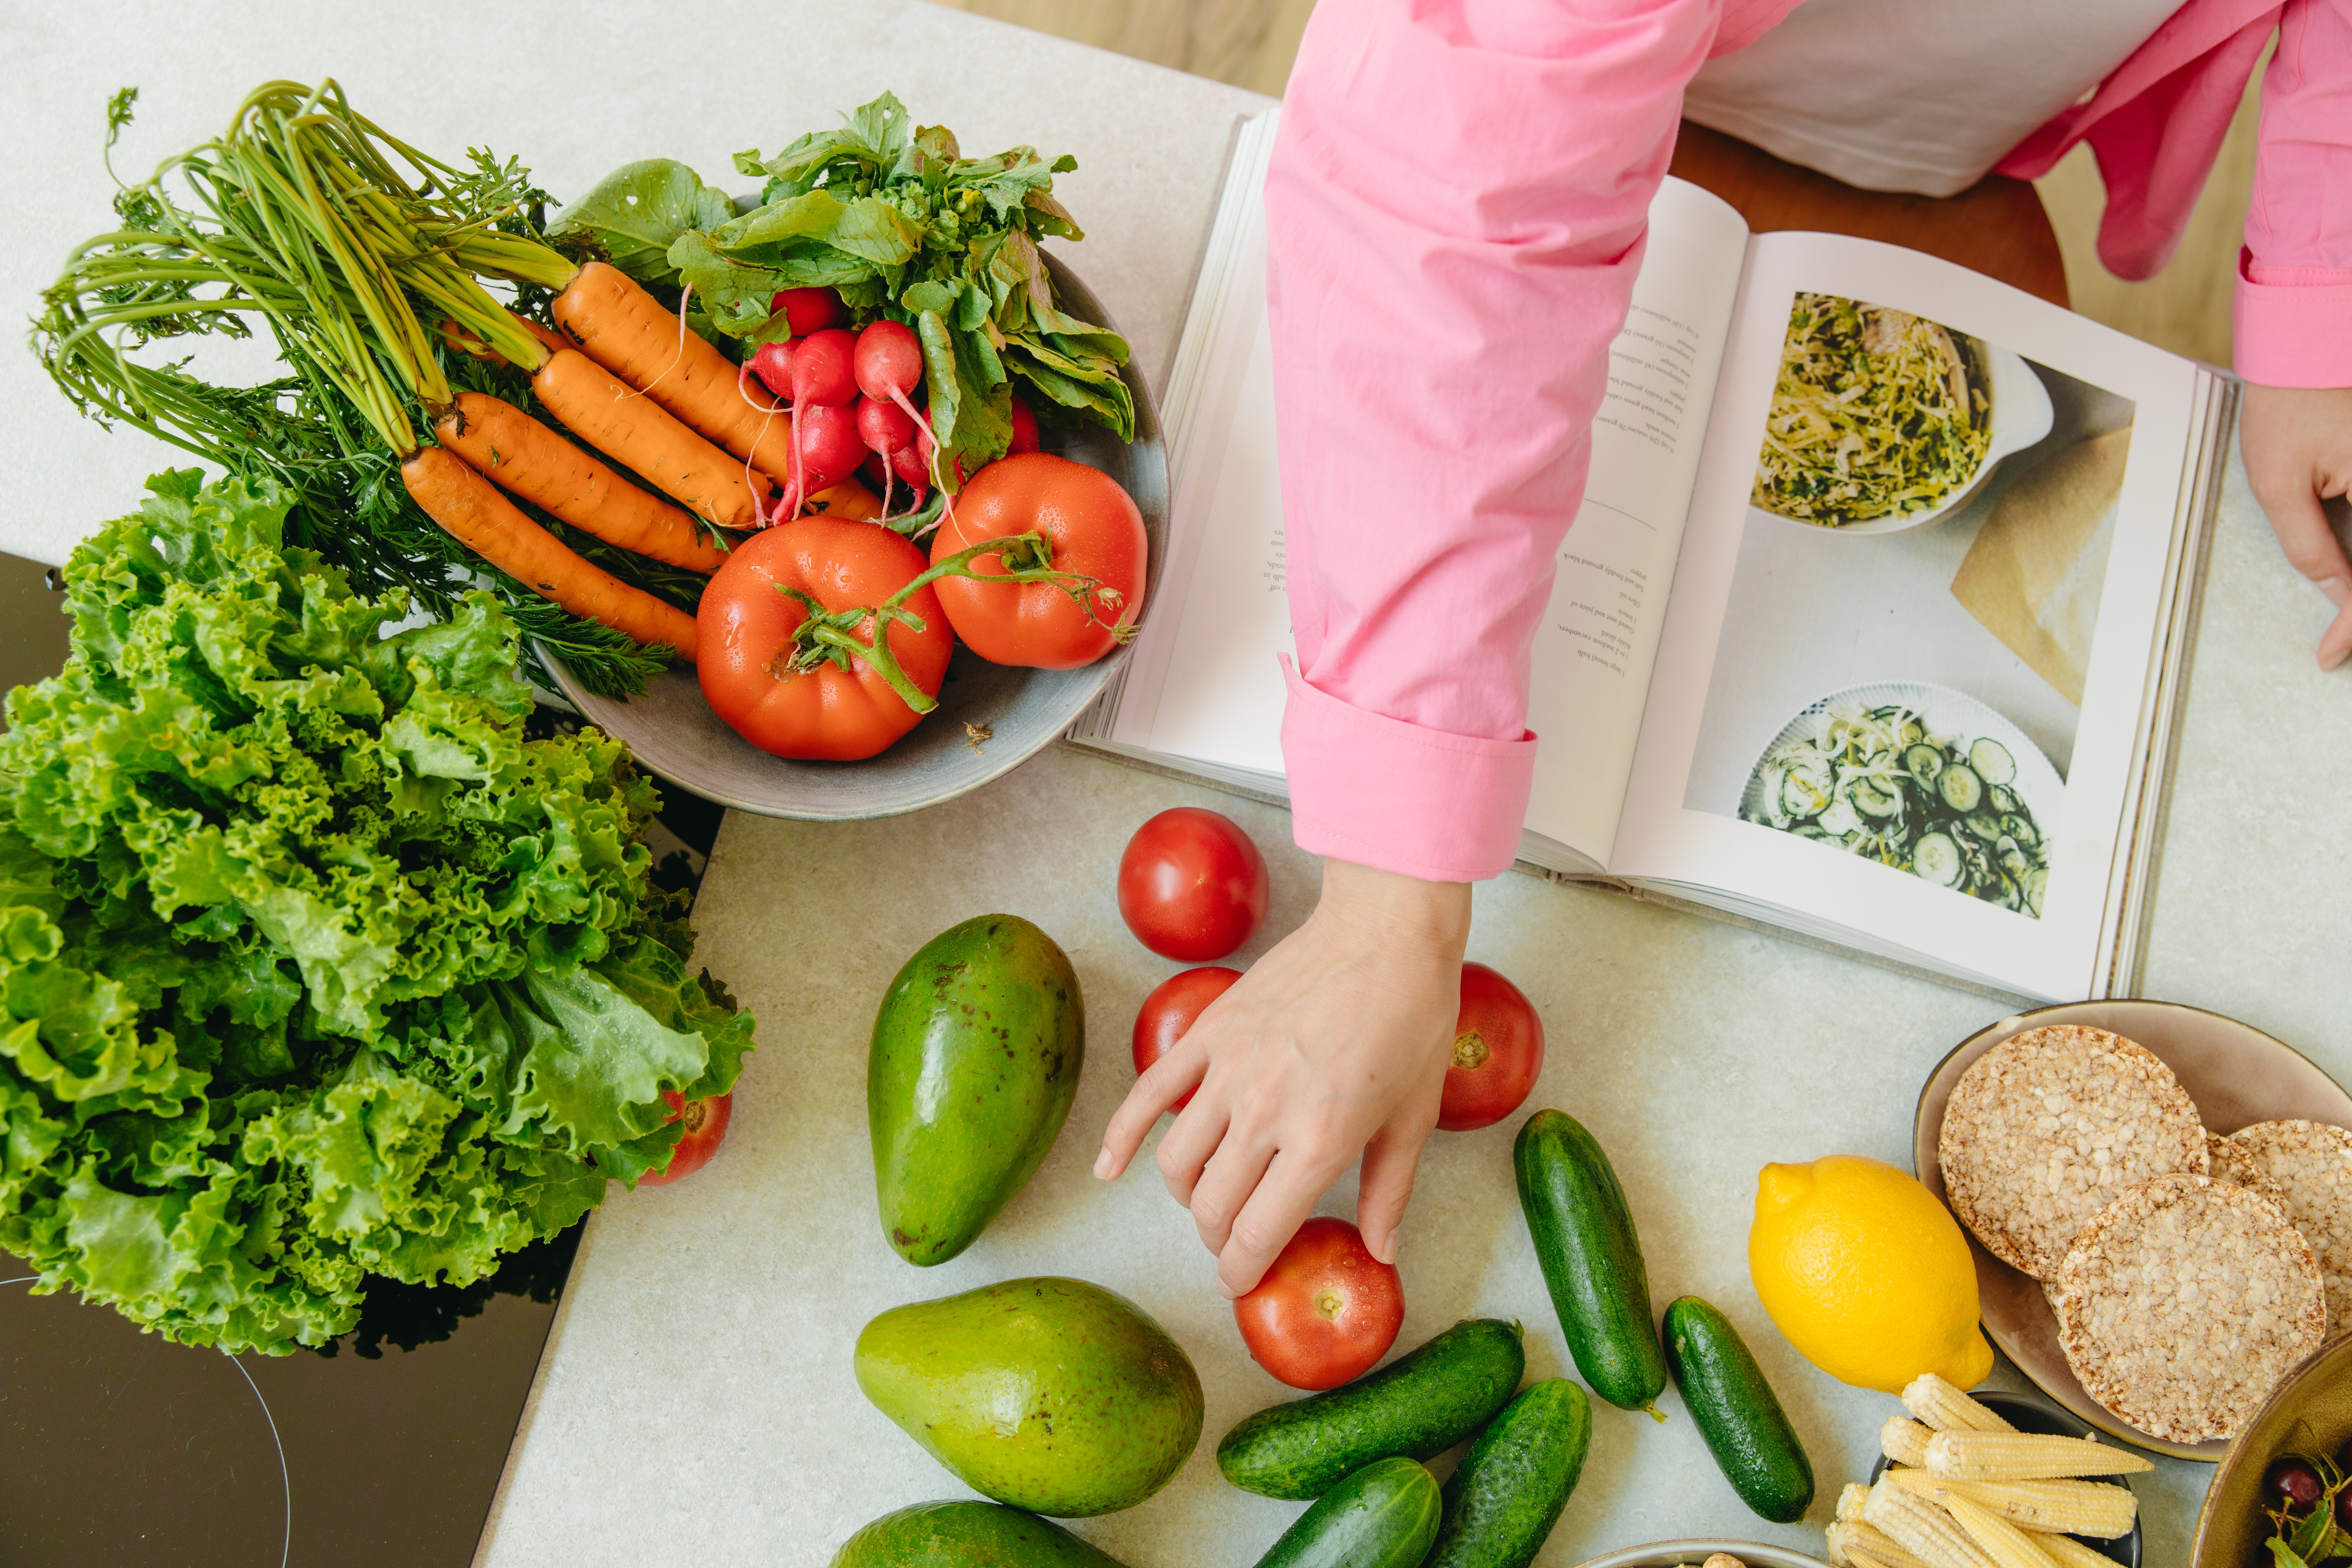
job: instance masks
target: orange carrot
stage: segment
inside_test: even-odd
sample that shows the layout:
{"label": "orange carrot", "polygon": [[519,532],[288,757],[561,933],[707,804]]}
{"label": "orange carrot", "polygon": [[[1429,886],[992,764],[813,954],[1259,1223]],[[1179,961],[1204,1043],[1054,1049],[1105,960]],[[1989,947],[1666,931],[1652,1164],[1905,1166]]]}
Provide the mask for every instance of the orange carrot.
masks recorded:
{"label": "orange carrot", "polygon": [[835,517],[872,521],[884,514],[881,501],[864,485],[854,479],[812,494],[805,508],[806,511]]}
{"label": "orange carrot", "polygon": [[547,411],[598,451],[628,468],[696,514],[726,528],[745,531],[761,526],[761,501],[744,477],[744,467],[574,349],[552,354],[533,376],[533,389]]}
{"label": "orange carrot", "polygon": [[551,354],[573,346],[562,333],[533,320],[510,311],[516,322],[541,342]]}
{"label": "orange carrot", "polygon": [[440,447],[419,449],[401,465],[407,490],[429,517],[475,552],[538,594],[574,614],[613,626],[642,643],[667,645],[689,663],[696,658],[696,618],[588,563],[534,522],[457,455]]}
{"label": "orange carrot", "polygon": [[[551,311],[565,334],[593,360],[653,400],[697,433],[749,463],[781,487],[790,488],[788,415],[776,405],[755,409],[739,388],[739,367],[698,334],[682,328],[679,319],[625,274],[605,263],[591,261],[551,303]],[[754,395],[767,402],[765,392],[754,383]]]}
{"label": "orange carrot", "polygon": [[701,526],[687,512],[634,485],[594,458],[502,399],[466,391],[434,426],[437,439],[500,487],[606,542],[672,565],[708,574],[723,564],[727,555],[709,542]]}

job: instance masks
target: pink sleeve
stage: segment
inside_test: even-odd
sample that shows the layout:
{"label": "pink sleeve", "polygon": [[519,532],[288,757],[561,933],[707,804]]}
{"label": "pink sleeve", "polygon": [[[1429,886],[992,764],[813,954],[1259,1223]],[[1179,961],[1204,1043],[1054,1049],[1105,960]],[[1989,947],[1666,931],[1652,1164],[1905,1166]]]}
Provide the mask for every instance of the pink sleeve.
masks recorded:
{"label": "pink sleeve", "polygon": [[2274,386],[2352,387],[2352,0],[2289,0],[2281,12],[2278,47],[2263,80],[2259,146],[2235,300],[2235,363],[2246,380]]}
{"label": "pink sleeve", "polygon": [[1307,850],[1438,881],[1499,875],[1514,858],[1529,794],[1536,739],[1525,730],[1531,639],[1549,594],[1558,548],[1584,491],[1591,420],[1641,256],[1647,206],[1669,163],[1684,85],[1706,55],[1717,26],[1717,0],[1325,0],[1314,12],[1290,82],[1268,183],[1271,318],[1290,599],[1298,655],[1282,732],[1297,840]]}

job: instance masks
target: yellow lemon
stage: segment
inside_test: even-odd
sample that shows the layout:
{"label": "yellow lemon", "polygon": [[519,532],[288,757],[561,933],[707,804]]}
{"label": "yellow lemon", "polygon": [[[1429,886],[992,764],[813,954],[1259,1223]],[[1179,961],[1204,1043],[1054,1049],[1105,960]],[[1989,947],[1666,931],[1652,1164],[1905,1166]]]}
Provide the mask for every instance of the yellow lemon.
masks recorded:
{"label": "yellow lemon", "polygon": [[1768,1313],[1797,1351],[1840,1382],[1895,1394],[1916,1375],[1934,1372],[1964,1390],[1982,1381],[1991,1370],[1992,1352],[1978,1327],[1979,1296],[1970,1252],[1956,1219],[1916,1180],[1883,1162],[1839,1154],[1804,1164],[1769,1164],[1761,1171],[1748,1250],[1752,1281]]}

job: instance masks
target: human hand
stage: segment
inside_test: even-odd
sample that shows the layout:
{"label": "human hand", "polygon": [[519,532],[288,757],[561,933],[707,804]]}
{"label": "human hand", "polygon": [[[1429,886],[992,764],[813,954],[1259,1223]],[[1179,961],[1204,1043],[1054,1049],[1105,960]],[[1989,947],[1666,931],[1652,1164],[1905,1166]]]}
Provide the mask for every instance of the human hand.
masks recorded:
{"label": "human hand", "polygon": [[1435,1124],[1459,1003],[1459,975],[1472,910],[1468,884],[1432,882],[1329,859],[1317,910],[1207,1009],[1177,1046],[1142,1075],[1107,1128],[1095,1174],[1115,1180],[1160,1116],[1197,1084],[1200,1089],[1160,1142],[1156,1159],[1169,1193],[1192,1211],[1201,1240],[1219,1258],[1220,1288],[1231,1298],[1252,1289],[1327,1191],[1362,1153],[1357,1222],[1370,1250],[1391,1263],[1422,1146]]}
{"label": "human hand", "polygon": [[2333,670],[2352,656],[2352,563],[2319,503],[2352,489],[2352,389],[2275,388],[2249,383],[2244,388],[2241,419],[2241,446],[2250,486],[2264,510],[2290,563],[2318,585],[2339,612],[2320,639],[2316,655],[2322,669]]}

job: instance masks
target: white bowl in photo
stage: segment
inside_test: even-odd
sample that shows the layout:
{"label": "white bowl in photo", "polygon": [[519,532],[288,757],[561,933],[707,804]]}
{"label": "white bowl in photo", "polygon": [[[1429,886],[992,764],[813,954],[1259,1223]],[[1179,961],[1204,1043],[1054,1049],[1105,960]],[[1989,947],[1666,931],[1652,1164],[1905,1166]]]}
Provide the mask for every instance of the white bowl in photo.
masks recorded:
{"label": "white bowl in photo", "polygon": [[1933,508],[1832,526],[1804,519],[1787,518],[1760,506],[1750,509],[1810,530],[1844,536],[1878,536],[1923,527],[1949,519],[1980,491],[2005,458],[2041,441],[2052,429],[2055,413],[2047,389],[2032,368],[2015,352],[1973,338],[1985,360],[1988,387],[1990,441],[1973,474]]}

